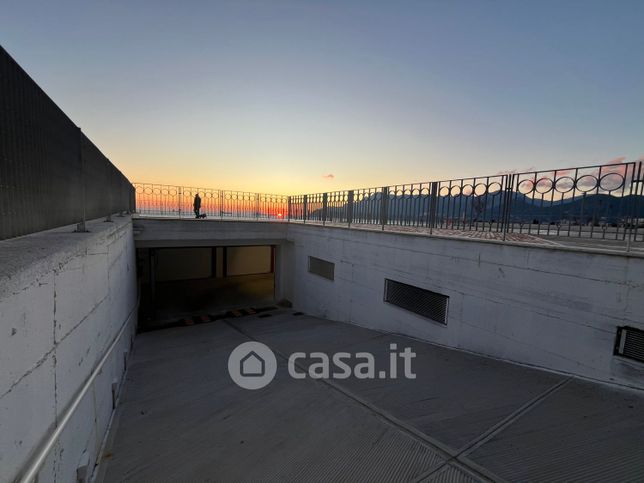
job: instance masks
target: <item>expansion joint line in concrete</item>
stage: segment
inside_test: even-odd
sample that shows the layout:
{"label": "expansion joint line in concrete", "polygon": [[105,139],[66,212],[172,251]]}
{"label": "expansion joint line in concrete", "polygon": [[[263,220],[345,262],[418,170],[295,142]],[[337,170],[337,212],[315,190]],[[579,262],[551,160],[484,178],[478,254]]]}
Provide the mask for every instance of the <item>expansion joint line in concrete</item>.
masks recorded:
{"label": "expansion joint line in concrete", "polygon": [[[457,463],[468,467],[479,466],[475,463],[466,459],[467,456],[486,443],[499,433],[503,431],[524,415],[531,411],[547,398],[565,386],[573,379],[571,375],[550,387],[530,400],[466,445],[462,448],[446,462],[439,467],[431,470],[422,476],[418,481],[423,480],[435,474],[445,466],[451,463]],[[493,480],[500,481],[498,477],[494,476]],[[479,468],[480,471],[485,469]]]}
{"label": "expansion joint line in concrete", "polygon": [[[437,467],[430,470],[426,473],[422,475],[414,481],[420,481],[440,470],[449,463],[455,461],[459,453],[455,450],[400,420],[387,412],[328,379],[313,379],[313,382],[322,384],[345,396],[375,415],[379,419],[387,424],[408,435],[422,444],[428,447],[446,460]],[[479,467],[475,467],[469,462],[465,462],[459,461],[459,466],[465,466],[466,470],[481,479],[495,481],[499,481],[498,477],[492,475],[483,468]],[[234,324],[229,321],[224,322],[234,330],[251,340],[262,343],[262,342]],[[283,360],[288,362],[288,356],[277,350],[271,348],[272,351]],[[306,373],[307,368],[301,364],[294,362],[295,366]]]}

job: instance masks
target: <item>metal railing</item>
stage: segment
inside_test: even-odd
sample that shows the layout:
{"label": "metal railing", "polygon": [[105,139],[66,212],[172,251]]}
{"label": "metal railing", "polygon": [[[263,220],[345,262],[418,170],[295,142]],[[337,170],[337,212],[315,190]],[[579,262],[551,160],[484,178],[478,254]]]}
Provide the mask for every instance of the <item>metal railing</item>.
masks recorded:
{"label": "metal railing", "polygon": [[135,209],[134,190],[127,179],[99,150],[10,56],[5,50],[0,47],[0,240],[71,224],[79,224],[79,232],[85,229],[85,221]]}
{"label": "metal railing", "polygon": [[575,168],[500,174],[487,176],[288,196],[135,183],[137,194],[137,211],[142,214],[165,216],[193,217],[193,197],[198,191],[202,199],[202,212],[214,218],[267,219],[284,219],[291,222],[334,224],[353,226],[407,227],[431,233],[435,230],[484,231],[497,233],[500,239],[511,233],[640,241],[644,240],[644,161],[599,165]]}
{"label": "metal railing", "polygon": [[199,194],[201,200],[200,213],[210,218],[225,219],[246,219],[279,220],[287,218],[288,206],[288,196],[268,194],[194,187],[188,187],[142,183],[134,183],[137,203],[136,211],[141,214],[164,217],[195,218],[194,205],[195,194]]}
{"label": "metal railing", "polygon": [[[96,365],[89,376],[77,391],[68,405],[58,417],[55,429],[48,435],[32,455],[19,476],[14,480],[18,483],[28,483],[37,482],[39,473],[55,445],[67,427],[75,412],[82,402],[84,398],[93,387],[96,380],[121,338],[128,328],[132,329],[131,324],[132,317],[138,310],[140,301],[137,299],[137,304],[130,312],[125,321]],[[132,333],[130,337],[130,348],[125,356],[123,371],[123,375],[127,368],[127,361],[130,352],[134,334]],[[116,398],[117,394],[113,393],[111,397]],[[113,409],[116,403],[113,399]]]}
{"label": "metal railing", "polygon": [[640,241],[644,239],[644,162],[636,162],[589,166],[576,168],[503,174],[482,177],[468,178],[291,196],[288,215],[289,221],[328,223],[351,225],[379,225],[383,228],[396,226],[424,229],[431,233],[433,229],[498,232],[502,237],[508,233],[517,233]]}

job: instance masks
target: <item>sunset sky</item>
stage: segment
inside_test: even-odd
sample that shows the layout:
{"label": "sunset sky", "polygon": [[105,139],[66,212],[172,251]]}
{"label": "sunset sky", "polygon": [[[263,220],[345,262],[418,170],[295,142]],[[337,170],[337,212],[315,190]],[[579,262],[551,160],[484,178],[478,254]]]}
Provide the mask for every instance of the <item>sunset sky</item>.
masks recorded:
{"label": "sunset sky", "polygon": [[297,193],[486,174],[515,169],[564,167],[607,162],[619,157],[634,160],[644,156],[644,1],[362,1],[82,1],[0,1],[0,43],[71,118],[131,180],[283,193]]}

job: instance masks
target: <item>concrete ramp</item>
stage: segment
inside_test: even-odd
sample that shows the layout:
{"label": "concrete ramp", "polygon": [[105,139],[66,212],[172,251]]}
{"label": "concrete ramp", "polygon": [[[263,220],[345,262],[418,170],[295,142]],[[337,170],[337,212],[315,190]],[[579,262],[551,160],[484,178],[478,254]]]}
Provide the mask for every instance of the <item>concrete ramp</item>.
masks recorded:
{"label": "concrete ramp", "polygon": [[[251,316],[197,326],[159,331],[138,336],[126,386],[99,473],[99,481],[491,481],[575,481],[639,480],[644,476],[644,461],[640,458],[644,440],[644,394],[577,380],[563,376],[480,357],[405,338],[280,310],[267,317]],[[417,379],[293,379],[288,373],[286,360],[292,352],[371,352],[379,370],[387,364],[391,345],[411,348],[417,355],[412,364]],[[228,377],[227,358],[238,344],[251,340],[265,343],[277,354],[277,377],[263,389],[251,391],[240,388]],[[298,370],[304,373],[314,359],[310,357],[297,360]]]}

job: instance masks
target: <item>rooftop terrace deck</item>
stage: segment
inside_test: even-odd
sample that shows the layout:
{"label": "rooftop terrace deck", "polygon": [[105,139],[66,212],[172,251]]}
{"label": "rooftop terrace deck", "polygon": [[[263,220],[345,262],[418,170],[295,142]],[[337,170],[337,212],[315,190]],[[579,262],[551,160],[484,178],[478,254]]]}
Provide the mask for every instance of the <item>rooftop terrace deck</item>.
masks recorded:
{"label": "rooftop terrace deck", "polygon": [[[98,481],[476,481],[495,480],[522,481],[634,481],[644,479],[644,394],[477,356],[402,337],[280,310],[267,317],[249,316],[190,327],[165,330],[138,335],[115,421],[101,462]],[[389,344],[412,348],[418,354],[411,365],[418,378],[376,379],[295,380],[288,376],[286,358],[293,352],[371,352],[379,363],[388,364]],[[234,347],[252,339],[268,345],[278,356],[277,378],[266,387],[252,392],[239,387],[228,377],[227,358]]]}

